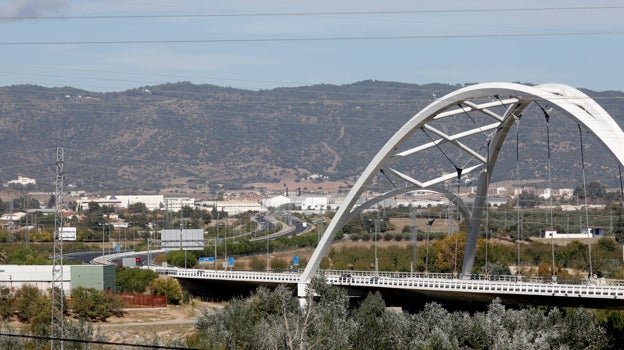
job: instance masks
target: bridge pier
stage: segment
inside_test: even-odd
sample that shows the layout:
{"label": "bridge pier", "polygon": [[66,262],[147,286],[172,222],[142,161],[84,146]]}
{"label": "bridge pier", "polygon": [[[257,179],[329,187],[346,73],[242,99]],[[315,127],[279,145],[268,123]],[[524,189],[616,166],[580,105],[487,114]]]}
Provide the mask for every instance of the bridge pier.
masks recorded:
{"label": "bridge pier", "polygon": [[308,283],[300,282],[297,285],[297,294],[298,298],[305,298],[307,295],[308,287]]}

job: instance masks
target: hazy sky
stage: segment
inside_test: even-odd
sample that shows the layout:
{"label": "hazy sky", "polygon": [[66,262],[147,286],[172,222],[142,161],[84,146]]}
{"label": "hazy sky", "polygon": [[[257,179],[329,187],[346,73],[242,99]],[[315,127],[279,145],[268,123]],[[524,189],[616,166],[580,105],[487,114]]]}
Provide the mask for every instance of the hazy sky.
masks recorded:
{"label": "hazy sky", "polygon": [[153,0],[0,0],[0,85],[33,84],[50,87],[70,86],[93,91],[117,91],[169,82],[188,81],[256,90],[327,83],[344,84],[370,79],[411,83],[456,83],[506,81],[538,83],[555,82],[597,90],[624,90],[622,64],[624,60],[624,1],[499,1],[487,0],[430,2],[407,0],[370,1],[366,0],[265,1]]}

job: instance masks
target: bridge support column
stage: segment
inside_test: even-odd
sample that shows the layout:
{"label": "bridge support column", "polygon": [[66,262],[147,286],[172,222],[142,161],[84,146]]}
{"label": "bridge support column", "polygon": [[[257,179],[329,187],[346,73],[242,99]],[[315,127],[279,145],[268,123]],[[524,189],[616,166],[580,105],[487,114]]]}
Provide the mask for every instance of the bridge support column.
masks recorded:
{"label": "bridge support column", "polygon": [[489,177],[486,169],[480,174],[478,187],[470,218],[464,218],[468,219],[466,243],[464,253],[464,257],[462,266],[461,277],[464,278],[470,275],[473,269],[479,235],[481,221],[481,217],[483,212],[483,207],[486,203],[487,191],[489,183]]}
{"label": "bridge support column", "polygon": [[308,288],[308,283],[302,282],[301,282],[297,284],[297,296],[300,298],[304,298],[307,296]]}
{"label": "bridge support column", "polygon": [[306,283],[298,283],[297,286],[297,295],[300,307],[304,310],[307,306],[307,299],[308,289],[309,285]]}

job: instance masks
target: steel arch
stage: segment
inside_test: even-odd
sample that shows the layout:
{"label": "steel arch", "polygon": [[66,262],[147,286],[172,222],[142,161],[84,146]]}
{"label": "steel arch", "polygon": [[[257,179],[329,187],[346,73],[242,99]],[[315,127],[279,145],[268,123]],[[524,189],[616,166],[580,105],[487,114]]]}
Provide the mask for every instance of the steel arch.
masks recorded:
{"label": "steel arch", "polygon": [[[560,84],[546,84],[531,86],[513,83],[483,83],[462,88],[434,101],[405,123],[385,144],[365,169],[348,194],[324,233],[299,282],[298,295],[305,296],[307,284],[318,268],[321,260],[326,254],[335,235],[352,217],[391,195],[412,191],[416,188],[438,191],[460,205],[462,215],[467,222],[468,232],[461,275],[468,275],[473,268],[481,218],[491,174],[502,146],[512,126],[529,106],[535,103],[547,114],[542,106],[547,104],[563,112],[567,116],[593,133],[620,163],[624,165],[624,149],[618,146],[624,142],[624,132],[608,113],[587,95],[572,87]],[[424,150],[438,147],[442,144],[447,144],[466,154],[478,163],[462,170],[456,166],[457,173],[450,172],[426,181],[419,180],[391,166],[397,159],[411,156]],[[478,185],[474,204],[470,211],[461,201],[439,185],[463,174],[478,173]],[[469,113],[476,113],[493,122],[450,135],[427,124],[433,121]],[[407,185],[376,197],[360,205],[355,206],[364,189],[380,172],[403,180]],[[412,148],[400,150],[413,135],[420,130],[436,135],[437,139]],[[482,152],[462,142],[462,139],[481,133],[487,137],[486,152]],[[494,109],[504,107],[504,113],[496,113]]]}

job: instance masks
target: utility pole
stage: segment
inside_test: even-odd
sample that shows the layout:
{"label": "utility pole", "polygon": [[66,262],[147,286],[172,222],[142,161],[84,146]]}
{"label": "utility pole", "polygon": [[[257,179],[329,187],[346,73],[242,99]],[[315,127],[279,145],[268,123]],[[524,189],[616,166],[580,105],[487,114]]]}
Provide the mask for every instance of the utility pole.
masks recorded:
{"label": "utility pole", "polygon": [[410,265],[410,269],[412,274],[414,273],[415,269],[417,250],[417,227],[415,213],[413,207],[410,211],[410,227],[412,243],[412,260]]}
{"label": "utility pole", "polygon": [[63,165],[64,161],[64,148],[57,148],[56,172],[55,205],[55,225],[53,239],[53,261],[52,276],[53,274],[51,309],[51,339],[50,346],[51,350],[59,349],[63,349],[64,345],[61,339],[64,338],[64,309],[63,266],[63,247],[62,230],[63,224],[62,203],[62,199],[64,175]]}

